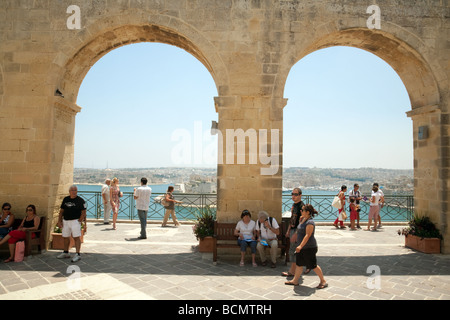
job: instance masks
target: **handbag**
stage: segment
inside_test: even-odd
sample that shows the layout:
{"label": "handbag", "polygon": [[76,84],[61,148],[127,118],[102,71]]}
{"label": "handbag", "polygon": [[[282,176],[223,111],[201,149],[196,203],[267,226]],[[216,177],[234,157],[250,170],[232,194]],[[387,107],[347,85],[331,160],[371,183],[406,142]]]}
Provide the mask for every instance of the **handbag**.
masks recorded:
{"label": "handbag", "polygon": [[17,262],[23,262],[24,259],[25,243],[24,241],[20,241],[16,243],[15,250],[14,261]]}
{"label": "handbag", "polygon": [[341,199],[337,196],[335,196],[332,203],[332,207],[334,207],[338,209],[341,209],[342,208]]}
{"label": "handbag", "polygon": [[343,210],[341,213],[342,222],[343,221],[345,221],[348,217],[345,211]]}

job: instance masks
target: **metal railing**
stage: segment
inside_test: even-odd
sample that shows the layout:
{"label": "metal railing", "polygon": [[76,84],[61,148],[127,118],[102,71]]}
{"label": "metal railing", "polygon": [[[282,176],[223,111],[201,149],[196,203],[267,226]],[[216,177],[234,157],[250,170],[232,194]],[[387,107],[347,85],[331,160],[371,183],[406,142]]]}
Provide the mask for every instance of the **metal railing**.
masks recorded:
{"label": "metal railing", "polygon": [[[213,194],[186,194],[174,194],[175,200],[183,202],[180,204],[176,204],[176,211],[177,219],[183,221],[187,221],[196,219],[196,215],[202,208],[206,207],[215,208],[217,204],[217,195]],[[101,192],[91,191],[79,191],[78,195],[86,201],[87,207],[87,219],[103,219],[104,213]],[[120,198],[120,207],[118,217],[119,220],[135,220],[140,221],[135,206],[136,204],[132,192],[123,192],[123,197]],[[165,212],[165,210],[158,199],[164,195],[164,193],[152,193],[148,214],[148,219],[157,221],[161,220],[162,222]]]}
{"label": "metal railing", "polygon": [[[410,195],[402,196],[392,195],[384,195],[385,202],[380,212],[380,215],[383,221],[390,222],[405,222],[410,220],[414,214],[414,197]],[[338,215],[338,210],[331,205],[335,195],[302,195],[302,201],[306,204],[312,204],[313,206],[319,213],[315,218],[316,221],[334,221]],[[370,207],[368,200],[366,201],[360,201],[360,221],[367,221]],[[291,196],[283,193],[283,212],[290,211],[292,207],[293,203]],[[350,217],[349,202],[347,196],[346,206],[345,210]]]}
{"label": "metal railing", "polygon": [[[178,220],[185,221],[194,220],[198,211],[207,206],[214,209],[217,207],[217,194],[174,194],[175,199],[184,203],[176,205],[176,212]],[[413,196],[393,196],[385,195],[385,204],[380,213],[383,221],[402,222],[410,221],[414,214],[414,200]],[[308,195],[306,194],[302,196],[302,202],[312,204],[319,214],[315,219],[317,221],[335,221],[339,211],[331,206],[335,195]],[[87,202],[87,219],[103,219],[103,208],[101,192],[85,191],[77,193]],[[123,220],[139,220],[135,206],[135,201],[132,193],[128,192],[124,192],[121,202],[118,219]],[[148,219],[158,221],[163,219],[165,211],[158,198],[164,195],[164,193],[152,193],[148,214]],[[290,194],[282,194],[282,213],[290,211],[293,204],[292,198]],[[369,207],[369,203],[361,200],[360,207],[361,207],[360,218],[363,221],[368,219]],[[346,210],[349,216],[348,201],[346,205]]]}

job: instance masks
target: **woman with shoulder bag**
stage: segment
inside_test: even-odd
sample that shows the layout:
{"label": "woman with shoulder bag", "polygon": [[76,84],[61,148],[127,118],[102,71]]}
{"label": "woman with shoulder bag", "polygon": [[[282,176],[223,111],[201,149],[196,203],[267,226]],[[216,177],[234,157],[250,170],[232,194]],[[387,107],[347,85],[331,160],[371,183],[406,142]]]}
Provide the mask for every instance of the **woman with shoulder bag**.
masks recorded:
{"label": "woman with shoulder bag", "polygon": [[341,188],[341,189],[337,196],[340,199],[341,203],[341,207],[338,212],[339,213],[338,217],[335,221],[333,225],[337,228],[338,228],[338,222],[339,224],[341,229],[345,229],[346,228],[344,225],[344,221],[347,217],[345,214],[345,202],[346,204],[345,195],[346,190],[347,192],[347,188],[344,184]]}

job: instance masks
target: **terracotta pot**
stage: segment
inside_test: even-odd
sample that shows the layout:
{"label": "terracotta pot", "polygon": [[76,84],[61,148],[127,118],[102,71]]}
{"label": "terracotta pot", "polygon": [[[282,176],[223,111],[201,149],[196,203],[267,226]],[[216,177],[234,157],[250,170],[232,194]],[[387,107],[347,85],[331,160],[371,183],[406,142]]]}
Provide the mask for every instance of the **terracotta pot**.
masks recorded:
{"label": "terracotta pot", "polygon": [[429,254],[436,254],[440,253],[440,239],[438,238],[422,238],[412,235],[407,235],[405,238],[405,246],[418,251]]}
{"label": "terracotta pot", "polygon": [[208,252],[213,252],[213,248],[214,238],[212,237],[206,237],[204,238],[199,240],[199,252],[207,253]]}
{"label": "terracotta pot", "polygon": [[[63,250],[64,250],[64,240],[61,233],[52,233],[52,249]],[[70,239],[69,249],[75,247],[75,242],[73,238],[71,236]],[[82,244],[84,241],[84,230],[80,238]]]}

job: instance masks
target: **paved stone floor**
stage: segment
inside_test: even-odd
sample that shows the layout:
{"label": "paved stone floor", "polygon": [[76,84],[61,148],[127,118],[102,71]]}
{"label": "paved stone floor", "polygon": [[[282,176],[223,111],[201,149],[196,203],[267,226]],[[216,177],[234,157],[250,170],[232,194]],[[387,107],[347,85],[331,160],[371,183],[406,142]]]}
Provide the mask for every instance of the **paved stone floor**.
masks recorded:
{"label": "paved stone floor", "polygon": [[[318,278],[313,272],[303,277],[301,285],[297,287],[283,285],[286,279],[279,274],[288,269],[280,259],[275,269],[260,266],[252,268],[249,257],[244,267],[240,267],[238,258],[220,256],[217,265],[213,265],[211,254],[202,254],[197,251],[197,241],[192,233],[192,226],[185,225],[178,228],[170,227],[162,228],[158,225],[148,225],[148,240],[137,240],[140,228],[138,224],[118,224],[118,231],[99,223],[88,223],[88,231],[82,249],[82,260],[73,264],[69,259],[59,260],[55,257],[60,251],[50,250],[40,255],[35,255],[20,263],[0,263],[0,300],[30,299],[35,300],[230,300],[300,300],[304,299],[359,300],[386,300],[403,299],[426,300],[450,300],[450,255],[429,255],[417,252],[404,247],[404,237],[397,234],[398,226],[386,226],[377,232],[338,230],[331,226],[318,226],[315,234],[319,244],[318,261],[324,272],[329,288],[317,291]],[[8,257],[2,252],[1,258]]]}

